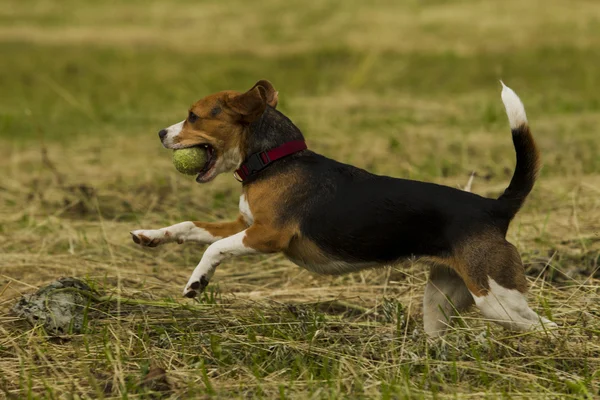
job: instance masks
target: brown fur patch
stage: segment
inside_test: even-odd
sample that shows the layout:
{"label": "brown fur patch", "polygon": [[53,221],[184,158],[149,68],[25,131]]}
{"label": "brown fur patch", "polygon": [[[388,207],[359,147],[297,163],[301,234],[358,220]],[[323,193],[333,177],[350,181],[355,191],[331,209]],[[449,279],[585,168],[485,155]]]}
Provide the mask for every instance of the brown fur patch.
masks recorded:
{"label": "brown fur patch", "polygon": [[246,232],[243,242],[245,246],[250,247],[262,253],[272,253],[285,251],[297,231],[297,226],[291,224],[279,228],[272,225],[266,225],[258,224],[255,222]]}
{"label": "brown fur patch", "polygon": [[289,172],[275,175],[252,183],[244,187],[244,193],[254,220],[253,225],[249,228],[244,244],[264,252],[286,251],[293,238],[299,235],[299,221],[292,218],[281,218],[282,208],[285,203],[285,196],[289,189],[302,177],[297,172]]}
{"label": "brown fur patch", "polygon": [[239,215],[235,221],[216,223],[209,223],[197,221],[193,222],[195,226],[204,229],[208,232],[215,237],[228,237],[233,235],[242,231],[248,227],[242,215]]}

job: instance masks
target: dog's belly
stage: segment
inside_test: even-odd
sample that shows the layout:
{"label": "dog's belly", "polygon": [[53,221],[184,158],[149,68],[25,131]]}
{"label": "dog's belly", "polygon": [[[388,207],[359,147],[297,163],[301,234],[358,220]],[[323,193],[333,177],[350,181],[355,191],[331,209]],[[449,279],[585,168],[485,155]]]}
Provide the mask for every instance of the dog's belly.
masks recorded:
{"label": "dog's belly", "polygon": [[339,275],[359,271],[364,269],[378,267],[383,265],[373,262],[357,262],[353,263],[340,260],[331,260],[330,262],[322,263],[286,256],[288,259],[297,265],[312,272],[325,275]]}
{"label": "dog's belly", "polygon": [[326,252],[309,239],[305,238],[295,238],[284,252],[288,259],[297,265],[310,271],[321,274],[330,275],[338,275],[358,271],[363,269],[376,267],[386,265],[378,262],[347,260],[334,256]]}

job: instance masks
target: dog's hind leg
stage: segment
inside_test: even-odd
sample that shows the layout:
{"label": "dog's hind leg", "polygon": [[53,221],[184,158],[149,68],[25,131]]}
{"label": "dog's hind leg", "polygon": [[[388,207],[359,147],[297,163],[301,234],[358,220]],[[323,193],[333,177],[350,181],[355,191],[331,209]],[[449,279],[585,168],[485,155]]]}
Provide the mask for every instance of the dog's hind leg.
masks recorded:
{"label": "dog's hind leg", "polygon": [[490,278],[489,283],[489,291],[483,296],[474,296],[475,303],[485,317],[491,321],[499,324],[508,329],[519,331],[524,331],[552,329],[558,327],[555,323],[537,314],[528,306],[525,294],[516,289],[508,289],[497,283],[494,279]]}
{"label": "dog's hind leg", "polygon": [[514,246],[504,240],[485,244],[480,248],[470,252],[471,258],[465,271],[468,276],[464,277],[468,285],[476,305],[487,319],[514,331],[526,331],[552,329],[558,327],[555,323],[539,315],[530,308],[527,302],[526,295],[528,288],[523,266],[518,252]]}
{"label": "dog's hind leg", "polygon": [[437,337],[442,336],[450,324],[453,316],[472,305],[474,301],[472,296],[461,277],[456,272],[449,268],[444,266],[435,265],[431,267],[429,279],[425,289],[423,308],[424,329],[427,334],[432,337]]}

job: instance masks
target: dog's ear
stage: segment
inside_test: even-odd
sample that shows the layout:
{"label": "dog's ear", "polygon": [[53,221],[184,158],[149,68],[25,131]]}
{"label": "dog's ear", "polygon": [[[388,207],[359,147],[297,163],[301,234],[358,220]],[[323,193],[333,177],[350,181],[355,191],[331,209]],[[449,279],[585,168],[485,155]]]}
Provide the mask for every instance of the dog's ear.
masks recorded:
{"label": "dog's ear", "polygon": [[228,98],[226,101],[227,106],[233,111],[240,115],[241,119],[242,120],[249,123],[252,122],[262,114],[268,105],[272,107],[276,107],[278,98],[278,94],[270,83],[265,80],[261,80],[254,85],[251,89],[246,92],[233,97]]}
{"label": "dog's ear", "polygon": [[273,108],[276,108],[278,103],[278,93],[270,82],[266,80],[260,80],[255,84],[253,88],[259,86],[263,88],[265,92],[266,103]]}

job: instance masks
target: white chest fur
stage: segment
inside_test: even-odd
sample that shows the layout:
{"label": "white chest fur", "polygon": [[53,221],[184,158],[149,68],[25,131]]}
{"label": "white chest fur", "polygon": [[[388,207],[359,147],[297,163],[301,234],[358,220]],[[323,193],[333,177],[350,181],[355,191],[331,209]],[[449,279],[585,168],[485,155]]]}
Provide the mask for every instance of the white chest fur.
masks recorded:
{"label": "white chest fur", "polygon": [[245,221],[248,225],[252,225],[254,221],[254,219],[247,201],[245,195],[241,195],[240,197],[239,206],[239,210]]}

